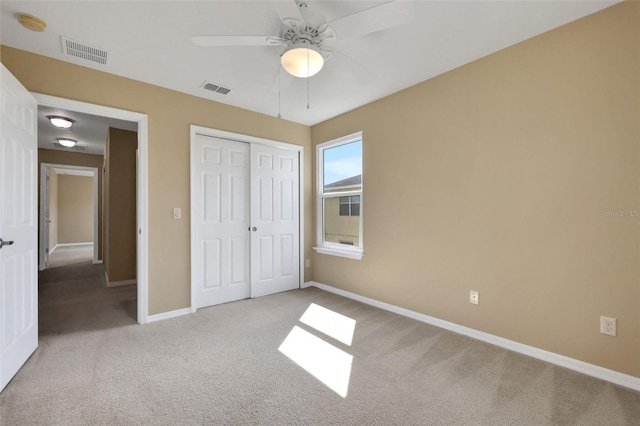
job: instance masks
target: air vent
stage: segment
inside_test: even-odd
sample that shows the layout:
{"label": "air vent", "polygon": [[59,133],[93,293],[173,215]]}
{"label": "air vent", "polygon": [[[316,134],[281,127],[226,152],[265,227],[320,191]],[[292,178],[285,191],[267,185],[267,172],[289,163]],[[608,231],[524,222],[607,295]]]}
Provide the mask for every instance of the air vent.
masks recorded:
{"label": "air vent", "polygon": [[209,82],[205,82],[201,87],[206,90],[207,90],[224,95],[226,95],[232,90]]}
{"label": "air vent", "polygon": [[70,151],[84,151],[88,150],[86,145],[78,144],[73,147],[65,147],[60,144],[57,142],[52,142],[52,144],[55,148]]}
{"label": "air vent", "polygon": [[67,55],[73,56],[96,63],[104,65],[107,64],[109,52],[103,49],[95,47],[61,36],[63,53]]}

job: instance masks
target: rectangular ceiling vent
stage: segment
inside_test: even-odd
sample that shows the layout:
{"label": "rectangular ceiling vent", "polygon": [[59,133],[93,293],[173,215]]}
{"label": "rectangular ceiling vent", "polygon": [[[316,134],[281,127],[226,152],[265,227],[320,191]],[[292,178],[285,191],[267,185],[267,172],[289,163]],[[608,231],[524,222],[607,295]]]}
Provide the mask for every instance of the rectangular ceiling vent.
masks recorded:
{"label": "rectangular ceiling vent", "polygon": [[87,149],[87,145],[78,144],[73,147],[65,147],[60,144],[61,143],[56,142],[52,142],[52,144],[55,148],[60,149],[71,151],[86,151]]}
{"label": "rectangular ceiling vent", "polygon": [[109,52],[103,49],[95,47],[76,41],[67,38],[61,35],[63,54],[73,56],[99,64],[106,65],[108,60]]}
{"label": "rectangular ceiling vent", "polygon": [[205,82],[202,86],[203,89],[207,90],[224,95],[226,95],[232,90],[209,82]]}

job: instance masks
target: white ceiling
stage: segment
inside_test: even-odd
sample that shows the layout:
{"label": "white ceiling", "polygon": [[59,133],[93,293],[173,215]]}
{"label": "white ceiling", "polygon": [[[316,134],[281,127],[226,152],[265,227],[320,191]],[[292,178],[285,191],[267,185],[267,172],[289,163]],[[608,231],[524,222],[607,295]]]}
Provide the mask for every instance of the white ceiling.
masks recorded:
{"label": "white ceiling", "polygon": [[[103,155],[106,142],[108,127],[126,130],[137,131],[137,123],[120,120],[60,109],[50,107],[38,106],[38,148],[51,149],[92,154]],[[50,115],[66,117],[76,121],[70,129],[60,129],[52,125],[46,117]],[[71,148],[67,148],[57,147],[52,144],[57,138],[70,138],[78,141],[78,146]]]}
{"label": "white ceiling", "polygon": [[[242,47],[197,47],[189,39],[197,35],[279,35],[281,23],[271,1],[26,1],[1,1],[0,35],[2,44],[270,115],[277,116],[279,99],[276,83],[282,46]],[[594,0],[580,1],[474,1],[412,1],[413,20],[407,25],[365,35],[336,41],[334,46],[345,55],[333,54],[319,74],[310,79],[310,109],[307,109],[307,81],[282,74],[281,107],[282,118],[308,125],[312,125],[363,105],[534,36],[619,2]],[[380,4],[385,1],[332,1],[307,0],[308,6],[304,14],[329,21]],[[106,66],[62,54],[60,35],[109,51],[111,56]],[[16,14],[21,12],[36,15],[47,22],[47,29],[42,33],[28,31],[17,22]],[[206,80],[233,89],[228,95],[207,92],[200,87]]]}

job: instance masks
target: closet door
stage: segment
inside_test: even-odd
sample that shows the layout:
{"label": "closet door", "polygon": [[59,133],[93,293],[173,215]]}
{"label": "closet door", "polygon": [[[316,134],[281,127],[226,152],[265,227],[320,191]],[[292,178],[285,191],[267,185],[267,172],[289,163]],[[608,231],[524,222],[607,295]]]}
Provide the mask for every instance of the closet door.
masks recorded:
{"label": "closet door", "polygon": [[299,228],[299,155],[297,151],[256,144],[252,144],[251,151],[251,296],[255,297],[299,288],[299,245],[300,241]]}
{"label": "closet door", "polygon": [[251,297],[250,278],[250,245],[249,217],[250,194],[249,190],[250,144],[232,141],[209,136],[196,135],[192,168],[193,187],[192,214],[193,221],[192,236],[194,240],[192,256],[197,260],[192,269],[193,279],[192,290],[196,292],[193,299],[196,308],[208,306]]}

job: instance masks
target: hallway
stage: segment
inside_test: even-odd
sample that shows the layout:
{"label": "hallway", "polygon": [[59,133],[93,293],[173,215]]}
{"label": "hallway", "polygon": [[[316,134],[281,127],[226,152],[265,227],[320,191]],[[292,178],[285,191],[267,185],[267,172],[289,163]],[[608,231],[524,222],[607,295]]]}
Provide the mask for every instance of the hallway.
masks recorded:
{"label": "hallway", "polygon": [[88,246],[79,246],[59,247],[50,256],[50,268],[39,273],[39,332],[41,345],[53,336],[81,331],[98,330],[136,324],[136,304],[137,290],[135,285],[106,288],[103,265],[91,263],[92,247]]}

